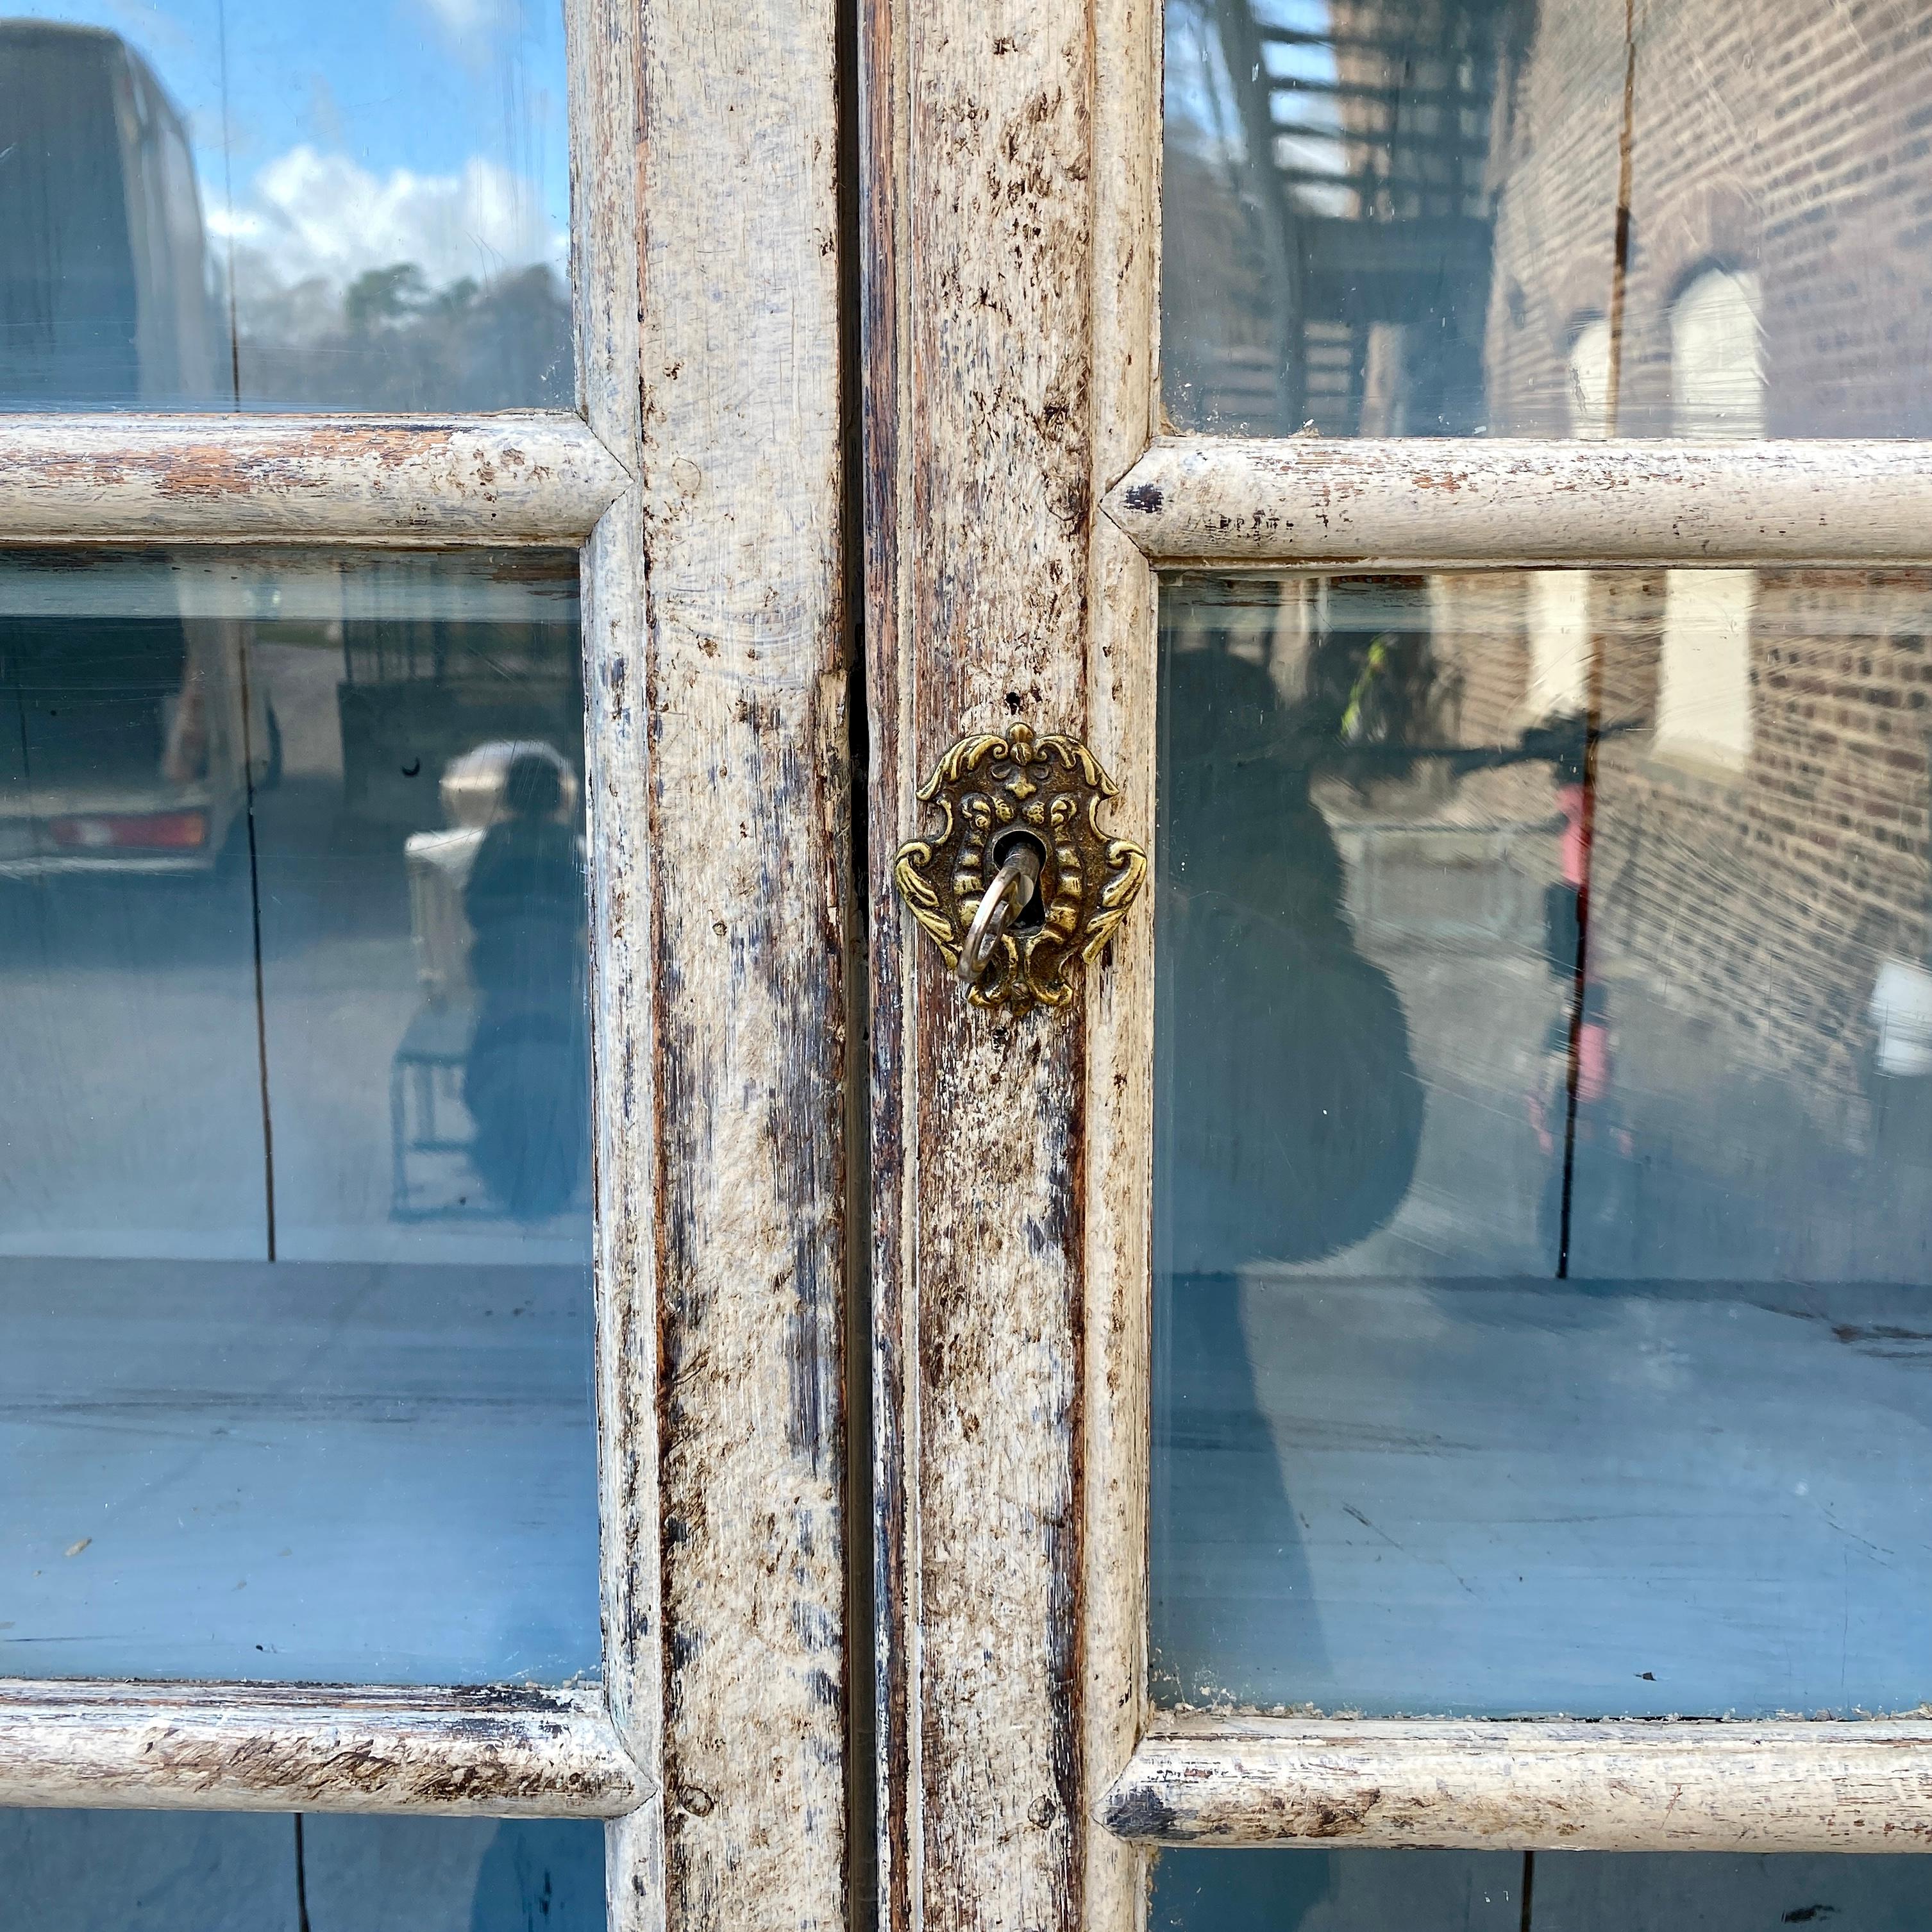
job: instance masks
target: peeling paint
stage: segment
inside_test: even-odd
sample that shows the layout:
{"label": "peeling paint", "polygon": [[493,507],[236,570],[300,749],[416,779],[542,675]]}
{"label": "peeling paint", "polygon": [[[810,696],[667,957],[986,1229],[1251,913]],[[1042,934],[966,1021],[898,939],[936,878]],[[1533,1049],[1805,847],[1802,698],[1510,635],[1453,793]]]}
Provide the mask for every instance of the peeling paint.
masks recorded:
{"label": "peeling paint", "polygon": [[1228,1846],[1311,1844],[1342,1838],[1359,1846],[1472,1849],[1845,1852],[1932,1840],[1932,1726],[1888,1721],[1329,1722],[1204,1717],[1179,1720],[1145,1740],[1104,1801],[1109,1828],[1143,1843]]}
{"label": "peeling paint", "polygon": [[180,542],[298,542],[424,544],[483,540],[500,544],[576,543],[586,536],[626,480],[623,468],[575,416],[520,412],[466,420],[260,416],[14,416],[0,423],[0,542],[46,544],[163,538]]}
{"label": "peeling paint", "polygon": [[554,1692],[512,1688],[444,1691],[222,1684],[111,1685],[81,1682],[15,1681],[0,1686],[0,1804],[438,1813],[506,1816],[616,1816],[645,1802],[653,1787],[620,1744],[596,1689]]}
{"label": "peeling paint", "polygon": [[1169,438],[1155,442],[1106,496],[1105,512],[1153,561],[1162,565],[1362,565],[1409,569],[1547,564],[1894,564],[1926,562],[1932,520],[1932,446],[1841,442],[1705,443],[1265,440]]}

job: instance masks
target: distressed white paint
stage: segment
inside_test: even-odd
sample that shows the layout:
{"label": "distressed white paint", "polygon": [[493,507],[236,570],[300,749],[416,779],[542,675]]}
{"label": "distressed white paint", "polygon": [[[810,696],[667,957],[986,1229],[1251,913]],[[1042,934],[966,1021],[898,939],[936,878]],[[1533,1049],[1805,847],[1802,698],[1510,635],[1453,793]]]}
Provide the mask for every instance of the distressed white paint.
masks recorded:
{"label": "distressed white paint", "polygon": [[620,1744],[596,1690],[388,1689],[200,1684],[132,1685],[0,1680],[0,1805],[448,1814],[499,1816],[618,1816],[644,1802],[652,1787]]}
{"label": "distressed white paint", "polygon": [[590,424],[639,479],[596,530],[585,565],[596,1047],[598,1236],[607,1683],[620,1726],[664,1795],[612,1830],[607,1866],[610,1928],[833,1928],[848,1916],[844,1392],[845,1047],[850,838],[843,565],[835,10],[829,0],[659,6],[652,0],[572,0],[570,14],[583,389]]}
{"label": "distressed white paint", "polygon": [[[1079,1636],[1084,1783],[1082,1924],[1132,1932],[1146,1911],[1147,1859],[1098,1824],[1107,1783],[1145,1723],[1148,1630],[1146,1553],[1151,1251],[1154,923],[1150,909],[1124,922],[1087,988],[1083,1292],[1083,1627]],[[1158,426],[1159,218],[1159,128],[1163,10],[1160,0],[1125,0],[1093,9],[1095,57],[1093,336],[1096,377],[1092,487],[1095,499],[1142,449]],[[1155,806],[1156,584],[1147,561],[1105,518],[1094,518],[1089,541],[1090,621],[1084,650],[1088,742],[1120,788],[1112,821],[1158,859]]]}
{"label": "distressed white paint", "polygon": [[[664,1881],[662,1574],[656,1528],[661,1519],[657,1280],[650,1216],[655,1168],[634,1117],[651,1090],[651,973],[644,939],[651,928],[649,823],[646,782],[649,732],[636,699],[644,658],[644,554],[639,491],[634,484],[594,531],[582,556],[592,988],[596,1366],[604,1694],[628,1751],[660,1786],[657,1796],[607,1828],[605,1874],[608,1932],[662,1932],[668,1920]],[[587,420],[634,476],[642,460],[639,408],[639,146],[645,137],[638,93],[638,10],[630,0],[567,0],[565,12],[569,64],[573,274],[580,399]]]}
{"label": "distressed white paint", "polygon": [[1932,1843],[1932,1726],[1922,1723],[1388,1723],[1204,1717],[1180,1720],[1146,1738],[1106,1800],[1107,1820],[1121,1834],[1148,1843],[1610,1850],[1873,1852],[1919,1850]]}
{"label": "distressed white paint", "polygon": [[597,1012],[599,1379],[607,1692],[562,1694],[54,1685],[0,1702],[0,1802],[609,1816],[611,1927],[835,1927],[847,1918],[842,1394],[847,799],[834,12],[829,4],[662,10],[640,0],[570,0],[579,363],[586,415],[462,419],[27,418],[0,423],[0,540],[589,544],[584,577]]}
{"label": "distressed white paint", "polygon": [[957,736],[1018,716],[1040,730],[1085,730],[1096,446],[1095,201],[1095,53],[1091,10],[1079,0],[989,8],[962,0],[879,0],[864,10],[868,538],[867,658],[872,700],[874,1272],[880,1555],[881,1924],[896,1932],[1004,1925],[1066,1931],[1082,1922],[1090,1800],[1081,1635],[1089,1573],[1083,1548],[1081,1183],[1086,1168],[1080,1004],[1019,1019],[974,1009],[893,897],[892,850],[914,831],[916,790]]}
{"label": "distressed white paint", "polygon": [[914,792],[956,736],[1010,718],[1084,734],[1124,788],[1106,822],[1143,841],[1153,830],[1154,581],[1138,551],[1094,514],[1099,495],[1142,449],[1153,428],[1160,7],[1151,0],[996,8],[880,2],[864,10],[868,652],[874,765],[874,1126],[880,1608],[881,1924],[892,1928],[1132,1926],[1143,1906],[1143,1859],[1096,1828],[1094,1802],[1139,1732],[1144,1684],[1147,1305],[1152,960],[1150,920],[1138,908],[1066,1010],[1015,1022],[969,1010],[892,898],[884,863],[914,822]]}
{"label": "distressed white paint", "polygon": [[[998,385],[973,354],[974,322],[943,293],[965,286],[1010,303],[1045,262],[1062,288],[1091,273],[1102,316],[1124,239],[1143,266],[1157,256],[1157,225],[1121,213],[1123,170],[1149,165],[1157,125],[1109,146],[1112,98],[1134,98],[1125,0],[1092,9],[1096,212],[1084,235],[1066,223],[1051,169],[1036,170],[1024,190],[1027,226],[978,276],[986,153],[1014,154],[1004,116],[1029,80],[1052,102],[1069,74],[1052,10],[1009,37],[1006,22],[895,9],[874,39],[870,178],[884,346],[871,449],[881,515],[872,590],[880,820],[898,835],[921,761],[1010,681],[1029,704],[1067,702],[1078,656],[1089,738],[1124,783],[1129,812],[1151,806],[1155,667],[1147,585],[1094,537],[1084,634],[1070,637],[1043,597],[1023,624],[1010,621],[992,579],[1019,586],[1057,547],[1006,500],[1018,451],[1005,412],[1019,408],[1034,367],[1088,371],[1107,518],[1155,565],[1430,566],[1901,560],[1932,555],[1932,451],[1922,447],[1609,444],[1609,325],[1583,329],[1572,360],[1576,443],[1157,440],[1143,454],[1108,438],[1135,413],[1139,379],[1127,350],[1150,345],[1154,323],[1110,335],[1042,301],[1006,334]],[[1058,1042],[984,1042],[955,1028],[928,990],[885,901],[878,986],[880,1173],[881,1466],[884,1534],[885,1922],[896,1926],[998,1918],[1129,1932],[1143,1908],[1092,1844],[1076,1878],[1030,1888],[1048,1864],[1009,1750],[1053,1736],[1034,1688],[1042,1664],[1080,1656],[1089,1786],[1142,1712],[1141,1630],[1127,1620],[1144,1577],[1146,1239],[1142,1159],[1151,1136],[1152,979],[1132,920],[1086,1000],[1084,1083],[1072,1094],[1040,1082]],[[1136,1840],[1802,1847],[1916,1842],[1931,1735],[1900,1729],[1889,1760],[1857,1726],[1707,1726],[1339,1725],[1272,1747],[1261,1721],[1251,1739],[1144,1743],[1106,1809]],[[1014,1652],[1030,1549],[1006,1525],[1006,1563],[971,1559],[969,1508],[986,1481],[995,1510],[1052,1498],[1055,1426],[1080,1445],[1085,1587]],[[1062,1185],[1041,1144],[1085,1145],[1078,1270],[1084,1328],[1071,1334],[1036,1250],[1016,1268],[1001,1250],[965,1108],[1033,1120],[1042,1097],[1054,1109],[998,1168],[999,1208],[1048,1226]],[[1588,576],[1547,579],[1530,621],[1544,709],[1577,709],[1588,662]],[[1396,1828],[1394,1804],[1358,1829],[1328,1805],[1330,1782],[1442,1800],[1428,1824]],[[962,1340],[959,1304],[997,1280],[1004,1353]],[[974,1620],[1000,1636],[1001,1670],[971,1678],[953,1658],[955,1627]],[[1078,1415],[1062,1420],[1035,1368],[1062,1349],[1080,1364]],[[934,622],[914,554],[944,558],[944,622]],[[1272,1808],[1300,1774],[1307,1823],[1282,1829]],[[921,303],[945,314],[944,344],[922,355]],[[918,102],[950,138],[928,147]],[[979,404],[970,434],[944,418]]]}
{"label": "distressed white paint", "polygon": [[51,544],[149,539],[177,542],[578,544],[626,482],[622,466],[576,416],[528,411],[466,418],[258,416],[19,415],[0,416],[0,542]]}
{"label": "distressed white paint", "polygon": [[1107,494],[1105,511],[1156,562],[1424,568],[1578,562],[1682,565],[1921,562],[1932,558],[1932,446],[1911,442],[1546,442],[1471,440],[1337,441],[1170,438],[1157,441]]}

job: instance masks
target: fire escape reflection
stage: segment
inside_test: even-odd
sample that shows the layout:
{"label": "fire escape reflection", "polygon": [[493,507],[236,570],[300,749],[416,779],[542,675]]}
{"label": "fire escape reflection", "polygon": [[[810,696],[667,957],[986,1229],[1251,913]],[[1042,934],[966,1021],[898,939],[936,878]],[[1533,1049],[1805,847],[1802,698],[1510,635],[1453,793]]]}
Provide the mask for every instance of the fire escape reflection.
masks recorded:
{"label": "fire escape reflection", "polygon": [[[1286,435],[1310,422],[1323,434],[1465,434],[1480,430],[1484,416],[1482,328],[1490,286],[1495,105],[1517,10],[1502,0],[1440,0],[1400,7],[1387,0],[1201,0],[1190,20],[1180,8],[1170,32],[1193,31],[1194,62],[1171,59],[1170,120],[1182,151],[1170,150],[1170,171],[1184,197],[1195,170],[1214,175],[1222,196],[1232,189],[1246,231],[1223,239],[1251,268],[1240,290],[1210,262],[1191,271],[1182,236],[1169,274],[1170,407],[1186,427]],[[1244,314],[1209,314],[1218,286]],[[1212,223],[1194,246],[1215,247]]]}

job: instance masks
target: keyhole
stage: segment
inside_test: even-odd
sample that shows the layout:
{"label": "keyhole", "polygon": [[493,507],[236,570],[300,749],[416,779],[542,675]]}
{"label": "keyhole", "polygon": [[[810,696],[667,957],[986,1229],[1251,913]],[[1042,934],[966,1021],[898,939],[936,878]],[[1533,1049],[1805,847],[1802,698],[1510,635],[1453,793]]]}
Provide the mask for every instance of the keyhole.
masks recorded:
{"label": "keyhole", "polygon": [[[1045,868],[1050,856],[1045,842],[1030,832],[1013,827],[998,834],[990,843],[991,872],[996,873],[1017,847],[1030,847]],[[1015,914],[1007,930],[1016,932],[1037,932],[1043,925],[1048,892],[1043,868],[1040,885],[1027,903]]]}

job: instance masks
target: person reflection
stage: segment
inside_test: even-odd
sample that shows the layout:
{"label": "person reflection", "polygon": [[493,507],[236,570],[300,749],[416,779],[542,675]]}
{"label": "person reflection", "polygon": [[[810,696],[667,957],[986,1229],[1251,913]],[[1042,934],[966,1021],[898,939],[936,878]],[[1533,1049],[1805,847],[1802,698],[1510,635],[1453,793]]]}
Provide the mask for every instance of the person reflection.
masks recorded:
{"label": "person reflection", "polygon": [[1318,770],[1345,757],[1350,733],[1400,742],[1420,640],[1341,634],[1315,646],[1295,699],[1285,697],[1268,668],[1234,654],[1227,631],[1210,627],[1193,650],[1168,638],[1164,683],[1159,1031],[1166,1107],[1160,1123],[1162,1393],[1157,1534],[1167,1545],[1155,1614],[1160,1675],[1189,1702],[1232,1676],[1231,1652],[1313,1684],[1325,1670],[1299,1528],[1262,1403],[1242,1318],[1243,1272],[1257,1264],[1313,1262],[1362,1240],[1390,1219],[1411,1185],[1424,1106],[1402,1005],[1390,980],[1359,950],[1346,908],[1342,857],[1310,790]]}
{"label": "person reflection", "polygon": [[1169,1257],[1177,1272],[1222,1271],[1254,1262],[1309,1262],[1362,1240],[1389,1220],[1408,1189],[1420,1141],[1424,1105],[1402,1006],[1388,976],[1359,951],[1343,902],[1345,881],[1340,851],[1310,788],[1319,766],[1346,758],[1342,723],[1361,696],[1375,644],[1345,634],[1316,647],[1300,699],[1285,700],[1268,670],[1228,650],[1224,633],[1210,632],[1205,649],[1174,653],[1168,667],[1162,922],[1176,1082],[1168,1122]]}
{"label": "person reflection", "polygon": [[483,838],[464,890],[464,908],[473,935],[470,963],[479,1001],[476,1027],[464,1069],[464,1100],[476,1123],[472,1161],[490,1193],[517,1219],[540,1220],[560,1211],[574,1193],[584,1166],[588,1134],[583,868],[577,831],[558,817],[564,795],[562,761],[548,747],[530,747],[512,758],[504,778],[502,812]]}

